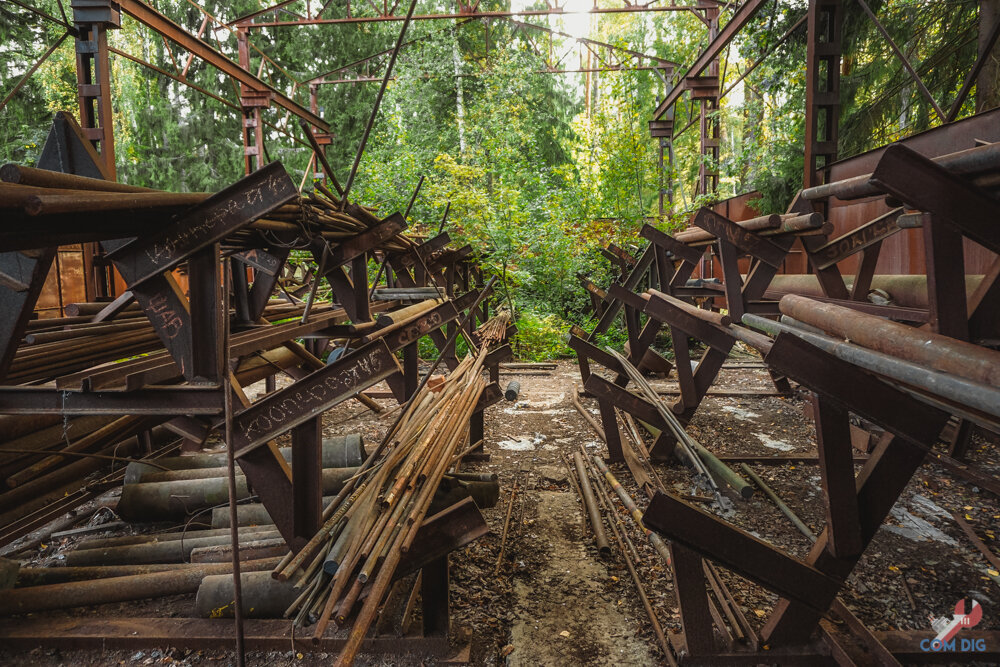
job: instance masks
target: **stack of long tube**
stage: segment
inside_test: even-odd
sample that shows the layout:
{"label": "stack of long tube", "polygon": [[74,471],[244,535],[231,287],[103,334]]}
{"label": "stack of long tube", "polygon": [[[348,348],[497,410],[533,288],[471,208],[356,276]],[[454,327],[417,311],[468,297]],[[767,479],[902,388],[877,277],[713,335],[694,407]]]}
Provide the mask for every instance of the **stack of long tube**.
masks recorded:
{"label": "stack of long tube", "polygon": [[[468,438],[468,423],[486,383],[480,374],[486,353],[485,345],[476,357],[467,356],[442,384],[423,388],[409,403],[381,459],[349,483],[349,487],[324,512],[325,525],[294,558],[286,559],[273,574],[280,579],[294,578],[302,593],[285,613],[299,625],[316,622],[313,640],[319,642],[331,620],[342,626],[352,625],[349,637],[336,664],[350,665],[387,593],[397,566],[410,547],[443,475]],[[363,602],[355,617],[355,609],[363,598]]]}

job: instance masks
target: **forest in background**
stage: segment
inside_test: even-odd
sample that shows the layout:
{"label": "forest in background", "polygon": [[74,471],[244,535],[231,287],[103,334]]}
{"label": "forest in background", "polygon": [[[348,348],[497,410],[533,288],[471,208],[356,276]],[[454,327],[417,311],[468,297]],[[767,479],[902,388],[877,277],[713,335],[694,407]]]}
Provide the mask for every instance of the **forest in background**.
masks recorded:
{"label": "forest in background", "polygon": [[[446,228],[459,243],[469,242],[485,256],[484,264],[503,278],[507,296],[517,311],[526,357],[558,354],[567,322],[583,322],[586,297],[575,276],[580,271],[602,285],[609,269],[597,250],[612,241],[628,248],[645,218],[658,215],[658,149],[646,126],[666,87],[656,71],[627,69],[590,74],[551,74],[547,64],[565,53],[563,67],[577,68],[572,38],[521,28],[506,19],[417,21],[411,25],[356,178],[355,197],[385,213],[404,209],[421,176],[426,180],[410,216],[411,232],[434,233],[447,208]],[[699,165],[697,109],[684,98],[676,109],[675,126],[675,163],[669,178],[674,194],[674,214],[656,221],[664,230],[683,224],[684,212],[715,199],[757,190],[761,212],[782,211],[802,184],[806,31],[804,23],[756,68],[746,73],[806,13],[806,0],[770,2],[729,47],[720,66],[725,95],[718,113],[722,129],[719,191],[711,197],[694,195]],[[187,72],[187,82],[212,93],[212,97],[115,53],[111,57],[118,177],[123,182],[175,191],[216,191],[244,175],[237,88],[223,74],[195,57]],[[841,87],[840,155],[850,156],[942,123],[858,4],[847,2]],[[979,1],[872,0],[868,2],[944,109],[956,96],[977,54]],[[307,107],[308,87],[295,84],[391,48],[398,36],[399,22],[268,28],[251,32],[253,71]],[[590,15],[582,23],[569,17],[533,17],[521,20],[680,63],[679,74],[709,42],[704,25],[691,11]],[[0,154],[5,162],[34,163],[55,110],[77,111],[73,41],[67,38],[0,112]],[[15,4],[0,2],[0,95],[6,96],[32,63],[65,33],[65,28]],[[335,129],[328,160],[342,178],[349,170],[378,89],[378,82],[325,84],[318,87],[319,114]],[[272,3],[249,0],[159,0],[151,4],[192,33],[210,15],[205,41],[236,60],[236,36],[223,23]],[[297,124],[278,107],[265,111],[267,159],[281,161],[294,179],[311,188],[311,174],[304,173],[311,153]],[[121,29],[111,33],[110,46],[172,73],[188,54],[124,15]],[[385,56],[362,68],[342,70],[329,78],[382,77]],[[30,5],[59,19],[69,2],[34,0]],[[421,1],[417,13],[454,11],[452,4]],[[482,0],[480,11],[511,9],[507,0]],[[978,101],[974,92],[958,117],[972,114]],[[285,7],[303,13],[304,0]],[[326,16],[342,16],[344,11],[333,6]],[[541,2],[516,8],[545,8]]]}

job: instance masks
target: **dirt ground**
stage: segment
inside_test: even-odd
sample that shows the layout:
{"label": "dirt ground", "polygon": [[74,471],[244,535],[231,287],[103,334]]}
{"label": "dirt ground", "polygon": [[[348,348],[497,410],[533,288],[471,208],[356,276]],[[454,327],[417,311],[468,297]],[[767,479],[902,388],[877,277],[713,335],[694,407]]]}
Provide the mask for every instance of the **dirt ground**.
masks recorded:
{"label": "dirt ground", "polygon": [[[518,379],[522,391],[516,403],[502,402],[487,410],[485,448],[490,460],[463,464],[463,470],[498,473],[502,494],[496,506],[482,511],[492,532],[451,556],[453,637],[458,641],[470,630],[472,663],[484,665],[659,665],[664,661],[617,545],[609,558],[599,556],[564,460],[582,445],[590,452],[605,454],[603,446],[570,400],[581,379],[575,361],[559,361],[554,371],[502,373],[501,384]],[[1000,630],[1000,580],[949,514],[959,511],[996,553],[1000,547],[993,532],[1000,526],[999,500],[928,462],[919,470],[863,558],[840,598],[871,630],[918,630],[933,638],[930,619],[950,615],[956,601],[966,596],[979,600],[987,612],[977,629]],[[816,455],[813,426],[802,414],[803,402],[799,397],[752,396],[708,396],[690,425],[690,434],[717,454],[771,455],[786,454]],[[4,651],[0,639],[0,665],[73,665],[230,664],[233,655],[224,646],[215,652],[144,651],[112,652],[36,650],[26,654]],[[817,534],[825,521],[818,466],[793,462],[751,466]],[[759,492],[749,501],[737,500],[725,519],[793,555],[802,558],[812,544]],[[641,557],[639,573],[665,631],[680,629],[669,571],[615,498],[615,512]],[[351,401],[327,413],[326,435],[361,432],[369,444],[377,442],[392,416],[372,414]],[[770,392],[773,388],[765,370],[748,358],[724,369],[712,392]],[[750,622],[759,628],[775,603],[776,596],[719,568]],[[187,615],[193,607],[193,595],[69,612],[147,615]],[[687,467],[674,463],[654,466],[667,489],[682,494],[700,494]],[[329,664],[332,655],[288,653],[251,653],[250,665]],[[1000,474],[997,445],[976,439],[970,458],[989,473]],[[426,656],[362,657],[357,664],[434,664]],[[611,469],[642,509],[648,502],[623,465]],[[50,562],[71,543],[51,547],[36,560]],[[501,556],[501,536],[508,507],[512,508],[509,530]],[[664,392],[677,385],[661,380],[653,384]],[[597,419],[596,400],[582,399]]]}

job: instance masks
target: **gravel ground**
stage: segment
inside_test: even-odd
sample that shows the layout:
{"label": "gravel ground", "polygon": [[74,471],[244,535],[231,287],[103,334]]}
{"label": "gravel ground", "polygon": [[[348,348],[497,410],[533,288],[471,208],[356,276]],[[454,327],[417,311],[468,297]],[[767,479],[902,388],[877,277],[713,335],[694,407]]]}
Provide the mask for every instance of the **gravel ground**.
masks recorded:
{"label": "gravel ground", "polygon": [[[482,512],[492,532],[451,556],[453,637],[457,642],[471,636],[472,663],[488,665],[656,665],[664,660],[616,545],[610,558],[599,556],[564,460],[580,447],[603,455],[603,445],[574,408],[570,397],[581,381],[575,361],[560,361],[552,372],[503,373],[501,383],[517,378],[522,388],[519,400],[487,409],[485,442],[489,460],[464,464],[463,470],[498,473],[502,494],[497,505]],[[1000,524],[998,499],[928,462],[918,471],[848,582],[840,598],[871,630],[918,630],[931,637],[930,617],[950,616],[956,601],[968,595],[980,601],[987,612],[977,629],[1000,630],[1000,585],[990,577],[988,564],[949,514],[960,512],[995,553],[1000,549],[994,533]],[[799,398],[753,395],[742,397],[708,396],[690,424],[690,434],[718,455],[816,454],[814,430]],[[23,653],[0,648],[0,665],[186,665],[231,664],[232,654],[225,645],[214,651],[58,651],[42,648]],[[817,465],[793,463],[751,466],[816,533],[820,532],[826,517]],[[804,557],[812,544],[759,492],[749,501],[737,500],[725,519],[796,557]],[[667,631],[680,631],[670,573],[615,498],[617,517],[640,555],[639,572],[659,619]],[[395,413],[376,415],[349,401],[326,414],[325,435],[361,432],[368,443],[376,443]],[[185,616],[193,614],[193,595],[51,613],[52,618],[86,615]],[[777,597],[721,568],[720,572],[752,625],[762,626]],[[767,392],[773,388],[763,368],[724,368],[712,392]],[[686,468],[676,463],[652,466],[667,490],[682,494],[703,494]],[[252,665],[329,664],[332,655],[286,652],[250,654]],[[991,474],[1000,474],[996,444],[977,437],[970,451],[972,461]],[[435,661],[423,656],[361,657],[358,664],[426,665]],[[32,564],[54,564],[75,541],[65,540],[33,553]],[[642,509],[648,501],[623,465],[611,469]],[[512,519],[501,557],[501,537],[509,505]],[[653,384],[666,392],[677,385],[663,379]],[[596,400],[581,399],[597,419]],[[712,512],[715,505],[699,504]]]}

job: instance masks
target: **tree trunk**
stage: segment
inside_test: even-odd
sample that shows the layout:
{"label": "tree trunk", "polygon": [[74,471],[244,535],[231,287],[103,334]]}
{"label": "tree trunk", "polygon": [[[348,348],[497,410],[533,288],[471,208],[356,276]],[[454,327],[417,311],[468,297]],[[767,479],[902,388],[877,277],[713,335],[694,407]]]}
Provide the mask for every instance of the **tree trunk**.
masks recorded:
{"label": "tree trunk", "polygon": [[456,84],[456,115],[460,152],[460,156],[464,156],[466,152],[465,129],[465,109],[463,83],[463,79],[461,75],[460,59],[457,33],[452,43],[452,54]]}

